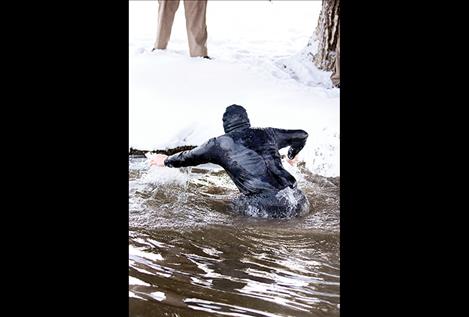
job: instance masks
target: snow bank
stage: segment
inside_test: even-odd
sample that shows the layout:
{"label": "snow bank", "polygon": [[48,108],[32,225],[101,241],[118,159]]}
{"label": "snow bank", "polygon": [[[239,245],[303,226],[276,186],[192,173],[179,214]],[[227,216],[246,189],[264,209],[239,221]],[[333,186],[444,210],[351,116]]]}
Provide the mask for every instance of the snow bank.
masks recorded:
{"label": "snow bank", "polygon": [[129,57],[130,121],[129,147],[151,150],[177,146],[201,144],[211,137],[223,134],[222,115],[226,107],[232,104],[240,104],[246,108],[253,126],[303,129],[311,135],[300,157],[311,171],[326,176],[339,176],[339,104],[340,94],[338,89],[330,89],[330,73],[319,71],[307,59],[308,51],[315,47],[305,48],[315,27],[320,8],[320,1],[249,2],[245,1],[230,2],[214,1],[208,4],[207,18],[209,38],[208,49],[212,60],[189,57],[182,2],[177,13],[168,50],[151,52],[156,30],[157,2],[130,1]]}

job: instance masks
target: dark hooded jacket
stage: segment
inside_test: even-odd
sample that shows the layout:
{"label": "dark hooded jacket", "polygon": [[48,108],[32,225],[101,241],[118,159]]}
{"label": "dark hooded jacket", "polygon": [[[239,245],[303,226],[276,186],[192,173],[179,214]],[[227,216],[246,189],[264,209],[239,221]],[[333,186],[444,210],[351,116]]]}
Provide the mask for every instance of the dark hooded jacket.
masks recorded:
{"label": "dark hooded jacket", "polygon": [[302,130],[288,130],[272,128],[252,128],[245,109],[237,104],[227,107],[223,117],[223,122],[225,134],[209,140],[205,143],[189,151],[185,151],[168,157],[165,161],[165,165],[169,167],[178,167],[193,166],[205,163],[219,164],[228,174],[241,192],[246,195],[250,195],[271,192],[277,192],[287,187],[296,188],[296,179],[283,168],[279,151],[282,148],[289,146],[288,158],[293,159],[305,145],[308,134]]}

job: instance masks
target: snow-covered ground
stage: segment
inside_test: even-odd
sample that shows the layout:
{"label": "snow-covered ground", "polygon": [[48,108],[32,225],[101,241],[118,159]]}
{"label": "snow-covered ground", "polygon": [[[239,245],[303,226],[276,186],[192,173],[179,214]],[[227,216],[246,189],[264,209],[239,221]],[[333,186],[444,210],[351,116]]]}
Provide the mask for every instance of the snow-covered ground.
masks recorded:
{"label": "snow-covered ground", "polygon": [[316,26],[322,1],[273,1],[209,1],[207,12],[208,38],[208,52],[212,60],[189,57],[183,5],[181,1],[174,23],[170,42],[166,51],[151,52],[155,40],[158,5],[157,1],[129,1],[129,54],[130,124],[129,147],[150,150],[185,145],[199,145],[211,137],[223,134],[222,117],[225,108],[233,103],[246,107],[252,126],[292,129],[304,129],[310,136],[300,158],[312,172],[326,176],[339,176],[339,132],[340,90],[335,88],[331,89],[330,73],[317,70],[308,59],[308,52],[314,50],[314,46],[305,48]]}

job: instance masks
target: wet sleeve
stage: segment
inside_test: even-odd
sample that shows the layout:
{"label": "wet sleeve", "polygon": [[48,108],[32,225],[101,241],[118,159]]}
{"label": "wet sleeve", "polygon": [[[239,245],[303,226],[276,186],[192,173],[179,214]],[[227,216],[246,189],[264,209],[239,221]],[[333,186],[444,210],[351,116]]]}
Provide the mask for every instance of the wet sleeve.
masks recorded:
{"label": "wet sleeve", "polygon": [[181,152],[168,157],[164,162],[165,166],[170,167],[178,167],[195,166],[200,164],[209,163],[215,163],[216,152],[215,151],[215,138],[214,138],[201,145],[191,150]]}
{"label": "wet sleeve", "polygon": [[288,155],[288,159],[292,159],[302,150],[306,143],[308,137],[308,133],[303,130],[294,130],[276,129],[272,129],[277,145],[279,149],[289,146]]}

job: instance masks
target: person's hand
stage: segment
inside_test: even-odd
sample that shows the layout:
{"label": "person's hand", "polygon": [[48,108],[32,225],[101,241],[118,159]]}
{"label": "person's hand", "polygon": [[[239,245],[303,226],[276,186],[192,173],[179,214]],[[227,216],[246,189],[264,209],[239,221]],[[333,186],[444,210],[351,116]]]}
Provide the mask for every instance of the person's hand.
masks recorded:
{"label": "person's hand", "polygon": [[150,160],[150,164],[151,166],[154,165],[162,167],[165,166],[164,163],[165,159],[169,156],[162,154],[157,154],[153,156],[152,156]]}
{"label": "person's hand", "polygon": [[297,164],[298,160],[298,155],[296,156],[291,160],[287,158],[287,161],[290,165],[295,166]]}

